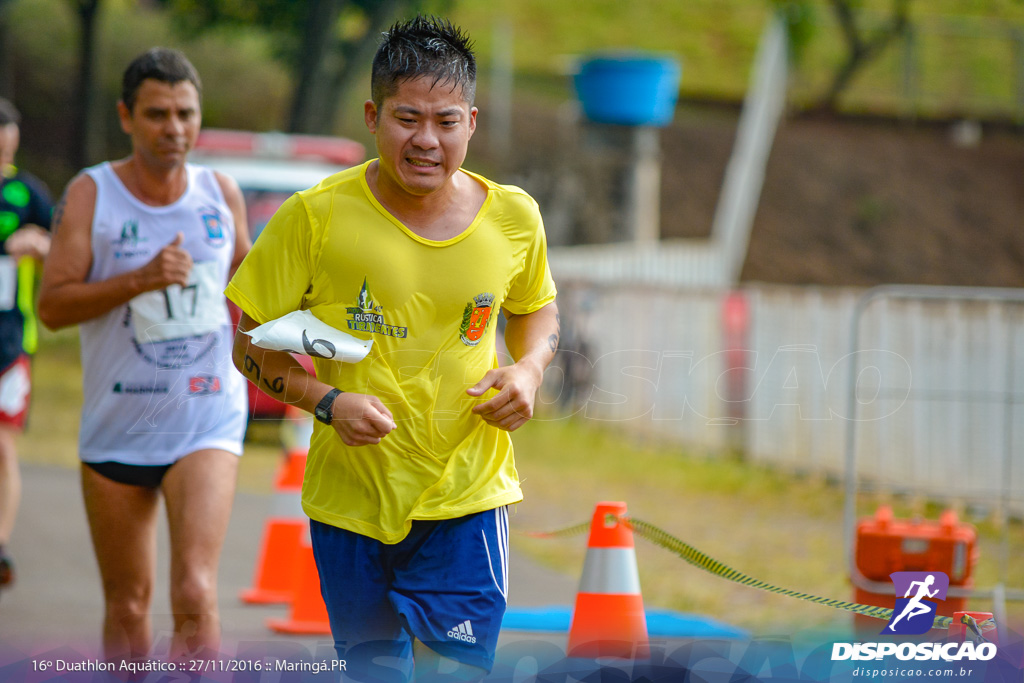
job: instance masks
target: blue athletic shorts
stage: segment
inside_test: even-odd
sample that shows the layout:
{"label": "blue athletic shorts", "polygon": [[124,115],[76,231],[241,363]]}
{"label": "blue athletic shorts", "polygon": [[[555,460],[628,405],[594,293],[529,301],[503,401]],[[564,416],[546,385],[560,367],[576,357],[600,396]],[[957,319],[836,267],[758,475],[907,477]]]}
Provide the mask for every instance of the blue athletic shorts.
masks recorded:
{"label": "blue athletic shorts", "polygon": [[411,658],[411,638],[416,638],[442,656],[490,671],[506,606],[508,579],[508,520],[505,507],[453,519],[432,521],[414,520],[408,537],[392,545],[311,519],[311,539],[336,650],[351,672],[377,657],[397,657],[406,664]]}

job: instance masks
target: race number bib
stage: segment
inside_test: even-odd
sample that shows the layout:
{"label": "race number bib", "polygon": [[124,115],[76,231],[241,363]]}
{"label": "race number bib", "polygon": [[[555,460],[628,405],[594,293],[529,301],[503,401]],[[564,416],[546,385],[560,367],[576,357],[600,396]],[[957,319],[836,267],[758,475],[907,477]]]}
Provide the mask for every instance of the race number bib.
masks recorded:
{"label": "race number bib", "polygon": [[0,257],[0,312],[5,312],[13,309],[16,304],[16,298],[18,274],[17,260],[7,255]]}
{"label": "race number bib", "polygon": [[132,323],[136,340],[142,343],[150,343],[202,335],[218,329],[230,321],[222,291],[222,284],[216,261],[194,263],[187,286],[172,285],[162,290],[147,292],[132,299],[129,304],[132,316]]}

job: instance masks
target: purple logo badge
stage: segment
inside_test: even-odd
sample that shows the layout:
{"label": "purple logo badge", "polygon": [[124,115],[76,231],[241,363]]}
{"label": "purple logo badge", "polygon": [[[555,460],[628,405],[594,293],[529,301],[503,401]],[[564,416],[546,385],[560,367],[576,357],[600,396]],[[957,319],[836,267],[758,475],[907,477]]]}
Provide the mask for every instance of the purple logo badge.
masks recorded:
{"label": "purple logo badge", "polygon": [[887,626],[883,629],[882,634],[892,634],[913,635],[926,633],[932,626],[936,615],[937,601],[945,599],[949,585],[948,576],[942,572],[895,572],[889,575],[894,585],[896,598],[893,613]]}

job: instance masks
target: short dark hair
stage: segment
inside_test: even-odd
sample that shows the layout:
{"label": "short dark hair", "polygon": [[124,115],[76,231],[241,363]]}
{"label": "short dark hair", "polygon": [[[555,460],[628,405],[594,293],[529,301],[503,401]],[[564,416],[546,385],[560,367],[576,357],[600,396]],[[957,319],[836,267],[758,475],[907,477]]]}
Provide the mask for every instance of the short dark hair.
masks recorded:
{"label": "short dark hair", "polygon": [[461,87],[464,100],[472,105],[475,96],[476,80],[476,61],[468,35],[449,21],[438,17],[417,15],[413,20],[396,23],[384,33],[372,63],[371,84],[371,95],[374,103],[380,107],[384,99],[396,93],[400,81],[421,77],[432,77],[433,85],[450,83],[452,88]]}
{"label": "short dark hair", "polygon": [[0,126],[6,126],[12,124],[19,124],[21,119],[20,113],[14,105],[8,100],[4,98],[0,98]]}
{"label": "short dark hair", "polygon": [[139,88],[145,79],[154,79],[172,85],[185,81],[192,83],[201,97],[202,87],[198,72],[184,54],[177,50],[161,47],[155,47],[136,57],[125,70],[122,83],[122,100],[129,110],[133,109]]}

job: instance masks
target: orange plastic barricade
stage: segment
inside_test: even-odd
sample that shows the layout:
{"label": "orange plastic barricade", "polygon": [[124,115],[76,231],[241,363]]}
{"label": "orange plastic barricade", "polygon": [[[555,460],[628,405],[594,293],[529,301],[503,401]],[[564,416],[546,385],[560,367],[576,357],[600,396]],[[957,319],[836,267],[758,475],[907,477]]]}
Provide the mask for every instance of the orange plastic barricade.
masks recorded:
{"label": "orange plastic barricade", "polygon": [[[859,520],[856,528],[855,555],[856,568],[863,577],[873,582],[890,583],[890,573],[901,571],[942,571],[948,576],[950,588],[970,589],[973,585],[973,571],[978,557],[976,529],[971,524],[960,522],[955,511],[949,510],[942,512],[938,521],[923,519],[910,520],[894,518],[892,508],[881,505],[874,516]],[[857,584],[855,576],[855,602],[891,608],[895,605],[895,596],[891,591],[879,592]],[[937,615],[950,616],[965,609],[967,598],[950,596],[938,604]],[[857,615],[854,621],[861,627],[874,629],[877,620]]]}

